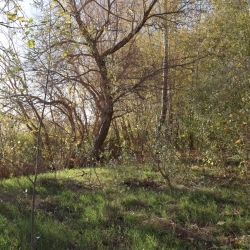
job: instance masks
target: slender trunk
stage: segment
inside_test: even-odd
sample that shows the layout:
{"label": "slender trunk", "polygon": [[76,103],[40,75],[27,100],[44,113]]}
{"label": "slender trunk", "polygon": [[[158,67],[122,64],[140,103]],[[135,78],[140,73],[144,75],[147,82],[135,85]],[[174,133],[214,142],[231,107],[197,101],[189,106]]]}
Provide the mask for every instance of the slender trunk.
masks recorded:
{"label": "slender trunk", "polygon": [[[161,157],[166,153],[165,149],[163,153],[162,149],[163,145],[162,146],[161,135],[163,131],[169,144],[171,138],[170,134],[171,128],[171,84],[169,77],[169,27],[166,19],[163,22],[164,35],[163,38],[164,51],[163,66],[162,92],[161,101],[161,113],[158,126],[156,132],[156,150],[161,154],[153,154],[153,158],[157,165],[157,170],[167,182],[170,189],[172,192],[172,186],[169,174],[165,169],[164,162]],[[164,12],[167,13],[168,5],[168,1],[164,0]]]}
{"label": "slender trunk", "polygon": [[[157,137],[159,137],[159,135],[168,117],[167,118],[169,103],[167,102],[171,101],[169,99],[170,88],[169,77],[169,64],[168,66],[169,57],[168,44],[169,46],[168,39],[168,26],[167,21],[164,21],[163,28],[164,26],[164,35],[163,39],[164,47],[163,69],[163,75],[162,88],[161,107],[161,114],[159,122],[157,129]],[[164,9],[167,10],[166,1],[165,2]]]}
{"label": "slender trunk", "polygon": [[166,24],[165,23],[164,32],[164,52],[163,71],[163,79],[162,98],[162,106],[161,111],[160,124],[158,125],[162,126],[165,122],[167,117],[168,105],[169,84],[169,78],[168,59],[168,28]]}

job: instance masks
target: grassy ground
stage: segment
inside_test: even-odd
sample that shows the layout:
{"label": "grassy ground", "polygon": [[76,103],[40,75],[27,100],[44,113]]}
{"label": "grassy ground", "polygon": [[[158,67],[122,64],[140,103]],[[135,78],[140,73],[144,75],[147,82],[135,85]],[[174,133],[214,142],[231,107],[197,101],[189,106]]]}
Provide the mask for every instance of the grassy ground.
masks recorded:
{"label": "grassy ground", "polygon": [[[118,249],[146,250],[167,249],[250,249],[250,213],[249,186],[244,177],[237,176],[233,178],[209,171],[204,172],[197,168],[193,167],[183,182],[176,185],[172,193],[161,179],[146,166],[107,166],[94,171],[93,169],[71,170],[56,173],[40,174],[38,180],[35,217],[36,221],[35,231],[37,249],[71,250]],[[25,177],[2,180],[0,184],[0,249],[5,250],[30,249],[30,219],[31,185]]]}

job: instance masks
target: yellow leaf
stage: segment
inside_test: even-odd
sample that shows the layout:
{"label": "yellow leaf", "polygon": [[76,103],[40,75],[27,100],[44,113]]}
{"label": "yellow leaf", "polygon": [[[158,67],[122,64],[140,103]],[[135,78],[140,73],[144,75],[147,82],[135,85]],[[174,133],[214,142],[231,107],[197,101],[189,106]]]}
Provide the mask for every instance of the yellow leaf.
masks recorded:
{"label": "yellow leaf", "polygon": [[63,52],[62,57],[64,58],[68,55],[67,52]]}
{"label": "yellow leaf", "polygon": [[33,18],[31,16],[31,19],[30,17],[28,21],[26,22],[31,23],[33,22]]}
{"label": "yellow leaf", "polygon": [[18,17],[17,19],[22,22],[26,20],[25,19],[24,17]]}
{"label": "yellow leaf", "polygon": [[62,16],[60,17],[65,16],[66,16],[66,13],[63,11],[62,10],[59,14],[59,16]]}
{"label": "yellow leaf", "polygon": [[71,19],[70,16],[67,16],[67,23],[70,24],[71,23]]}
{"label": "yellow leaf", "polygon": [[241,139],[240,139],[236,141],[235,144],[237,144],[241,142]]}
{"label": "yellow leaf", "polygon": [[35,41],[34,40],[30,40],[27,42],[27,46],[30,48],[34,48],[35,44]]}
{"label": "yellow leaf", "polygon": [[227,222],[223,221],[220,221],[216,224],[220,226],[221,226],[225,224]]}
{"label": "yellow leaf", "polygon": [[15,21],[16,19],[17,14],[13,12],[9,12],[8,14],[7,12],[7,18],[12,21]]}

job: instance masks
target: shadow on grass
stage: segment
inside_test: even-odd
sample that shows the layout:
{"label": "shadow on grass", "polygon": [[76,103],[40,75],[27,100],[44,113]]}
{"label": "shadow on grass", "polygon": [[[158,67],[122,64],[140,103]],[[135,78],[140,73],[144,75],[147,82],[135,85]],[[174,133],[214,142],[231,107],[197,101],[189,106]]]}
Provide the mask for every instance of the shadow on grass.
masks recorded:
{"label": "shadow on grass", "polygon": [[[222,190],[202,189],[175,188],[172,194],[159,182],[155,182],[151,179],[138,180],[134,179],[126,180],[118,187],[125,192],[120,194],[115,187],[105,189],[101,186],[92,184],[88,185],[82,182],[70,179],[40,178],[38,182],[36,210],[36,228],[37,250],[44,249],[73,249],[90,249],[145,249],[149,250],[162,249],[209,249],[214,245],[219,247],[220,243],[213,236],[218,232],[223,235],[230,234],[239,234],[248,228],[242,225],[243,219],[250,220],[246,199],[240,201],[236,196]],[[29,249],[29,218],[30,194],[21,193],[17,196],[6,189],[5,197],[0,204],[0,212],[2,216],[1,223],[6,225],[8,229],[3,235],[5,243],[0,242],[0,249]],[[239,206],[244,210],[242,214],[237,215],[224,213],[232,205],[232,211]],[[155,211],[165,214],[165,218],[158,218]],[[16,243],[10,248],[5,248],[13,242],[13,236]],[[221,226],[216,225],[219,220],[223,222]]]}
{"label": "shadow on grass", "polygon": [[190,202],[194,203],[198,205],[206,205],[210,203],[215,203],[218,207],[229,206],[241,206],[244,210],[248,210],[249,204],[249,200],[246,194],[237,190],[236,191],[233,187],[229,189],[209,189],[205,188],[201,189],[200,188],[190,189],[186,188],[178,189],[179,188],[174,189],[173,196],[177,198],[177,199],[181,199],[181,197],[188,197],[190,201]]}
{"label": "shadow on grass", "polygon": [[[155,182],[151,179],[144,179],[142,180],[134,178],[130,178],[125,180],[123,184],[129,187],[134,190],[138,189],[151,190],[156,191],[154,192],[159,193],[165,192],[165,193],[173,196],[174,198],[179,199],[184,196],[189,196],[191,200],[197,203],[202,204],[206,204],[209,202],[216,202],[217,204],[221,204],[242,205],[246,207],[250,205],[247,198],[247,194],[240,200],[238,194],[243,190],[238,190],[238,193],[233,187],[221,189],[216,187],[214,188],[200,188],[199,186],[195,187],[184,187],[180,188],[174,187],[171,194],[167,186],[162,182]],[[244,194],[244,190],[240,195]]]}
{"label": "shadow on grass", "polygon": [[39,179],[37,184],[38,186],[38,191],[40,187],[41,188],[45,188],[45,193],[58,194],[62,193],[63,191],[70,190],[73,192],[80,192],[96,190],[100,190],[104,187],[100,185],[88,184],[86,184],[83,182],[71,179],[64,179],[50,178],[44,177]]}

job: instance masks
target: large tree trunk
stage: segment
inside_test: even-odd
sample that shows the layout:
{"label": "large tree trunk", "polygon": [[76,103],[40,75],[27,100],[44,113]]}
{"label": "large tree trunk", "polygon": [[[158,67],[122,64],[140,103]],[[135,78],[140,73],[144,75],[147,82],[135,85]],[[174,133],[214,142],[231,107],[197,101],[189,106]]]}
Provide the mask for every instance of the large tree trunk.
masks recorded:
{"label": "large tree trunk", "polygon": [[97,135],[95,137],[93,148],[91,151],[89,155],[89,159],[87,161],[88,163],[92,163],[96,160],[100,160],[100,157],[99,157],[101,150],[103,144],[108,134],[112,119],[113,115],[113,104],[111,96],[110,99],[108,103],[107,103],[102,115],[100,124]]}

